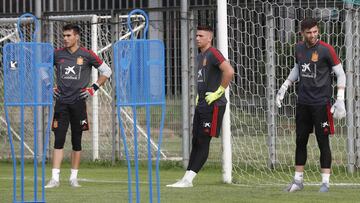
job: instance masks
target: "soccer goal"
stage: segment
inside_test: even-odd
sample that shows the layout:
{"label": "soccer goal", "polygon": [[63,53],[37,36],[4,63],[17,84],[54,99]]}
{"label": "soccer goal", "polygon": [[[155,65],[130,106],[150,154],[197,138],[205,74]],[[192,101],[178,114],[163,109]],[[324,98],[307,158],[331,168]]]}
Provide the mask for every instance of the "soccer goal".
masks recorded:
{"label": "soccer goal", "polygon": [[[223,154],[230,157],[232,173],[227,178],[231,178],[233,183],[246,184],[282,184],[291,181],[294,171],[296,85],[290,88],[286,95],[284,107],[279,110],[275,105],[275,97],[277,91],[288,75],[294,64],[294,45],[301,40],[299,22],[306,17],[313,17],[319,19],[321,32],[320,38],[334,47],[344,67],[347,77],[346,106],[348,114],[346,118],[335,122],[336,134],[330,139],[333,159],[332,166],[333,173],[331,179],[332,183],[345,183],[354,184],[360,182],[359,167],[360,148],[359,125],[359,55],[359,6],[345,1],[309,1],[305,4],[300,1],[266,1],[254,0],[237,1],[227,0],[225,6],[218,6],[218,13],[226,13],[227,26],[217,27],[218,37],[226,38],[227,48],[219,44],[219,48],[227,49],[228,57],[236,72],[234,79],[230,86],[230,113],[229,120],[223,120],[232,124],[228,129],[231,135],[224,135],[225,139],[231,139],[231,154]],[[319,149],[314,135],[311,134],[308,145],[308,158],[305,173],[305,181],[318,183],[320,179]],[[228,35],[220,35],[224,30],[228,30]],[[222,25],[218,17],[218,26]],[[218,0],[218,4],[225,3]],[[218,39],[219,43],[224,39]]]}

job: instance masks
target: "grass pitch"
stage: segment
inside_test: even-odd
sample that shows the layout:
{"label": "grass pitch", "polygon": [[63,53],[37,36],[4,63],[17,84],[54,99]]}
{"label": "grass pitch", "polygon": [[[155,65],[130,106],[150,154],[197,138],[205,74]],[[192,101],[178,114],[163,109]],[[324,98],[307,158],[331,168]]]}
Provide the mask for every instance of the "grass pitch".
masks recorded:
{"label": "grass pitch", "polygon": [[[318,193],[319,185],[305,185],[305,190],[295,193],[286,193],[281,190],[286,186],[281,184],[265,185],[224,184],[221,180],[221,168],[218,166],[207,165],[198,175],[194,181],[194,187],[190,188],[168,188],[164,185],[172,183],[183,176],[184,172],[179,163],[167,163],[161,164],[160,175],[161,202],[179,202],[214,203],[219,202],[223,203],[234,202],[305,202],[322,202],[326,203],[351,202],[360,202],[360,185],[332,185],[328,194]],[[68,183],[68,179],[70,174],[70,167],[68,163],[64,163],[61,172],[61,184],[59,188],[51,189],[46,189],[46,201],[49,203],[69,203],[76,202],[97,203],[99,202],[103,203],[128,202],[127,166],[123,163],[119,163],[113,166],[108,163],[82,163],[79,173],[81,188],[71,188]],[[6,162],[0,162],[0,203],[12,202],[12,163]],[[147,170],[146,165],[141,165],[139,169],[140,175],[140,202],[149,202],[149,196]],[[32,172],[33,164],[25,164],[26,169],[25,173],[26,181],[25,189],[26,193],[26,201],[31,199],[33,184]],[[156,186],[154,183],[153,188],[153,202],[157,202],[156,195]],[[133,202],[136,202],[135,185],[133,183]],[[47,176],[47,181],[50,176],[50,167],[49,163],[46,170]],[[153,178],[155,181],[155,174]]]}

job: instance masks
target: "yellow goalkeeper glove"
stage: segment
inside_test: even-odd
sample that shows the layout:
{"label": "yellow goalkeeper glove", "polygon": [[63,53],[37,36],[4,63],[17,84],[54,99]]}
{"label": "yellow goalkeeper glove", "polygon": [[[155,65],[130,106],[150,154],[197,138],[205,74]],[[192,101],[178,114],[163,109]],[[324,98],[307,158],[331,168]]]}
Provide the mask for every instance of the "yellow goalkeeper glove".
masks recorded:
{"label": "yellow goalkeeper glove", "polygon": [[220,85],[218,89],[214,92],[206,92],[206,94],[204,95],[206,95],[205,99],[208,104],[209,105],[218,99],[224,94],[225,90],[225,88]]}

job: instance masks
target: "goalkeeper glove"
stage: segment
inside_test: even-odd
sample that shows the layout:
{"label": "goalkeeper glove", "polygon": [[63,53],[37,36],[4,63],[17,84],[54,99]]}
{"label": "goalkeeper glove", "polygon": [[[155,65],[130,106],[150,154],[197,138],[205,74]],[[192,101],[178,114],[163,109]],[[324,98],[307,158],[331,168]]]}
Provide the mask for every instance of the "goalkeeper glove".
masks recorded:
{"label": "goalkeeper glove", "polygon": [[345,117],[346,116],[346,112],[344,100],[344,89],[339,89],[338,91],[337,98],[336,102],[334,104],[331,108],[331,113],[333,113],[333,117],[337,119],[340,119]]}
{"label": "goalkeeper glove", "polygon": [[196,100],[196,106],[198,103],[199,97],[197,93]]}
{"label": "goalkeeper glove", "polygon": [[286,80],[282,85],[279,90],[276,96],[276,103],[279,109],[280,107],[281,109],[282,103],[283,98],[284,100],[284,96],[288,88],[291,84],[292,82],[290,80]]}
{"label": "goalkeeper glove", "polygon": [[83,88],[81,91],[80,96],[79,94],[80,99],[87,99],[89,97],[94,95],[95,93],[99,88],[99,87],[95,82],[91,87]]}
{"label": "goalkeeper glove", "polygon": [[206,95],[205,99],[208,104],[209,105],[214,102],[214,101],[218,99],[224,94],[225,90],[225,88],[220,85],[218,89],[214,92],[206,92],[206,94],[204,95]]}

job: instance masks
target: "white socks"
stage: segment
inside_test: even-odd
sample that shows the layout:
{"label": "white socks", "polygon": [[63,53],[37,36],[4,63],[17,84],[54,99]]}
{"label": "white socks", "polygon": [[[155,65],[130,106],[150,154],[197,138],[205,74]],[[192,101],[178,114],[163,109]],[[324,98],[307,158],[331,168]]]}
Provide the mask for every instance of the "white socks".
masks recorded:
{"label": "white socks", "polygon": [[52,179],[53,179],[58,182],[59,182],[60,169],[53,168],[52,171]]}
{"label": "white socks", "polygon": [[193,180],[197,174],[196,172],[195,174],[195,172],[191,170],[187,170],[183,178],[184,179],[191,183],[192,183]]}
{"label": "white socks", "polygon": [[69,181],[70,180],[77,179],[78,169],[71,169],[71,173]]}
{"label": "white socks", "polygon": [[[52,171],[52,179],[54,179],[54,180],[59,182],[60,170],[60,169],[53,168]],[[69,180],[77,179],[78,171],[78,169],[71,169],[71,174]]]}
{"label": "white socks", "polygon": [[303,172],[295,172],[294,180],[295,179],[297,181],[303,182]]}
{"label": "white socks", "polygon": [[[325,173],[321,173],[322,179],[322,183],[324,183],[328,185],[329,185],[330,174]],[[303,172],[295,172],[295,174],[294,179],[297,181],[301,181],[302,183],[303,179]]]}
{"label": "white socks", "polygon": [[329,186],[329,184],[330,174],[324,173],[321,174],[322,178],[322,183],[328,184],[326,185]]}

